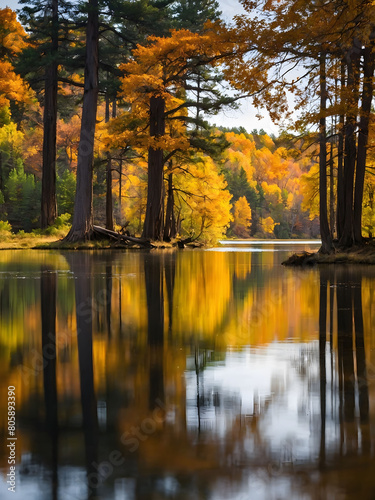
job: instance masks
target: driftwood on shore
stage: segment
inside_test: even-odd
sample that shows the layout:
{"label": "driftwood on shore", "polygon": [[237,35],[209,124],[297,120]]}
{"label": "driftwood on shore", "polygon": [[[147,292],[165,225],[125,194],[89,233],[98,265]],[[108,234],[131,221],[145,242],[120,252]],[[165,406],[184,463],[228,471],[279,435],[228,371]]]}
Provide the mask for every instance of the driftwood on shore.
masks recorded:
{"label": "driftwood on shore", "polygon": [[143,248],[156,248],[148,239],[144,238],[139,238],[123,234],[94,225],[93,228],[94,234],[101,237],[106,237],[117,242],[125,244],[129,246],[133,246],[137,245]]}

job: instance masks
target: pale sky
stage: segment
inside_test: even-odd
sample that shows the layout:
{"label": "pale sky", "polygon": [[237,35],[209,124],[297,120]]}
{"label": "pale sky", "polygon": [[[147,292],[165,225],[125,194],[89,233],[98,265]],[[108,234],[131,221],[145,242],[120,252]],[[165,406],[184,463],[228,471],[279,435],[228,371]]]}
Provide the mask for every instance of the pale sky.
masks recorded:
{"label": "pale sky", "polygon": [[[210,122],[220,126],[231,127],[244,127],[249,133],[254,129],[263,129],[269,134],[273,133],[278,136],[279,128],[273,124],[266,110],[262,110],[258,113],[256,109],[252,106],[250,100],[247,99],[242,101],[238,110],[233,111],[229,110],[218,114],[210,119]],[[232,19],[234,15],[246,13],[238,0],[218,0],[224,21],[229,23]],[[263,117],[261,121],[255,116],[260,113]]]}

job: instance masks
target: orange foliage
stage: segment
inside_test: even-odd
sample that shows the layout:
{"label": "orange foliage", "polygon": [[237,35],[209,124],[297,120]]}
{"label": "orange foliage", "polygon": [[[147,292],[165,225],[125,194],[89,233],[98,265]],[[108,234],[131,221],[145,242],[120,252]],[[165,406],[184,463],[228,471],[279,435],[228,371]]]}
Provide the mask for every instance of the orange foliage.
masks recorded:
{"label": "orange foliage", "polygon": [[27,44],[25,40],[26,35],[20,23],[17,21],[15,12],[8,8],[0,9],[0,51],[1,55],[0,66],[0,107],[8,106],[10,101],[30,103],[33,97],[33,92],[30,88],[19,75],[15,73],[12,63],[13,56],[20,52]]}

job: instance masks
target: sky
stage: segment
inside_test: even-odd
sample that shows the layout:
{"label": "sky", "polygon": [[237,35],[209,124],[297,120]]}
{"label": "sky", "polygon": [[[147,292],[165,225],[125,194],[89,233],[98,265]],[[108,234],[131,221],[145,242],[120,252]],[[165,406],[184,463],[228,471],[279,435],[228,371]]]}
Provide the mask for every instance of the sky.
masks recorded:
{"label": "sky", "polygon": [[[241,100],[238,110],[227,110],[209,118],[210,123],[226,127],[244,127],[249,133],[254,129],[263,129],[269,134],[273,134],[277,135],[279,131],[278,127],[274,125],[265,110],[261,110],[260,114],[264,117],[260,120],[255,116],[259,113],[251,104],[250,100]],[[238,0],[218,0],[224,21],[230,22],[234,15],[244,13],[242,6]],[[6,5],[13,9],[18,9],[18,0],[4,0]]]}
{"label": "sky", "polygon": [[[254,129],[263,129],[269,134],[274,133],[272,134],[278,135],[279,129],[271,120],[266,110],[258,110],[253,107],[249,99],[242,100],[238,110],[228,110],[220,113],[209,120],[210,122],[219,126],[230,127],[244,127],[249,133]],[[218,0],[223,20],[229,23],[232,19],[234,15],[246,13],[238,0]],[[263,117],[261,121],[255,116],[260,113]]]}

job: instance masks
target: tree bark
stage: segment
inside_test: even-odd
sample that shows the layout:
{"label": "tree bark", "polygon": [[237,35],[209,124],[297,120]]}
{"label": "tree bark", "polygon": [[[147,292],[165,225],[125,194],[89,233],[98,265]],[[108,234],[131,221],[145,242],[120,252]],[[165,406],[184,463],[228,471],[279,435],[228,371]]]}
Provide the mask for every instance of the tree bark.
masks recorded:
{"label": "tree bark", "polygon": [[[340,240],[343,231],[344,221],[344,209],[345,203],[343,170],[344,150],[344,137],[345,115],[341,111],[339,119],[338,146],[337,180],[337,204],[336,217],[337,239]],[[345,83],[345,65],[343,60],[341,63],[341,75],[340,90],[341,94],[340,103],[343,107]]]}
{"label": "tree bark", "polygon": [[332,241],[328,221],[327,198],[327,157],[326,134],[326,101],[327,97],[326,84],[326,56],[323,50],[320,56],[320,120],[319,141],[320,146],[319,157],[319,173],[320,209],[320,230],[322,242],[321,252],[328,253],[332,251]]}
{"label": "tree bark", "polygon": [[353,193],[354,187],[354,179],[357,149],[355,132],[356,128],[358,109],[359,84],[360,48],[358,42],[354,41],[353,46],[347,55],[347,88],[351,91],[349,104],[345,127],[345,146],[344,169],[344,222],[341,237],[339,241],[340,246],[344,248],[348,248],[352,246],[354,241],[353,228],[353,203],[354,197]]}
{"label": "tree bark", "polygon": [[119,224],[122,225],[122,159],[120,159],[119,162]]}
{"label": "tree bark", "polygon": [[164,233],[164,238],[163,236],[164,241],[170,241],[170,239],[175,237],[177,233],[176,228],[176,222],[174,210],[174,201],[173,184],[172,180],[173,178],[173,174],[169,172],[168,178],[168,182],[167,203],[165,220]]}
{"label": "tree bark", "polygon": [[374,57],[372,44],[364,48],[363,55],[364,78],[362,96],[362,102],[360,114],[356,170],[353,215],[353,227],[354,241],[358,244],[362,242],[362,211],[364,183],[366,166],[367,148],[369,129],[369,125],[373,92]]}
{"label": "tree bark", "polygon": [[[106,178],[106,229],[114,231],[113,212],[113,207],[112,184],[112,161],[111,154],[107,150]],[[105,101],[105,123],[108,123],[110,118],[110,102],[108,93],[107,91]],[[108,78],[108,72],[107,74],[107,80]]]}
{"label": "tree bark", "polygon": [[333,142],[330,143],[329,167],[329,183],[330,187],[329,208],[329,216],[330,232],[332,241],[334,237],[335,223],[335,215],[334,208],[335,204],[334,181],[334,170],[333,147]]}
{"label": "tree bark", "polygon": [[114,230],[113,211],[112,183],[112,161],[110,153],[108,151],[107,155],[106,174],[106,228],[113,231]]}
{"label": "tree bark", "polygon": [[57,63],[58,41],[58,0],[52,0],[51,7],[51,46],[49,55],[50,60],[45,70],[45,89],[43,126],[44,124],[43,142],[42,181],[41,208],[41,228],[44,229],[53,224],[57,216],[56,185],[56,140],[57,118],[57,79],[58,67]]}
{"label": "tree bark", "polygon": [[[163,235],[163,171],[164,161],[162,149],[150,147],[148,153],[148,184],[146,213],[142,237],[154,240],[161,240]],[[164,135],[165,131],[165,102],[163,96],[152,96],[150,100],[150,137],[158,138]]]}
{"label": "tree bark", "polygon": [[85,64],[83,105],[79,148],[78,152],[77,181],[72,228],[64,240],[72,242],[86,240],[90,239],[93,229],[93,164],[94,144],[98,91],[98,40],[99,36],[98,9],[98,0],[89,0],[88,20],[86,31],[86,51]]}

